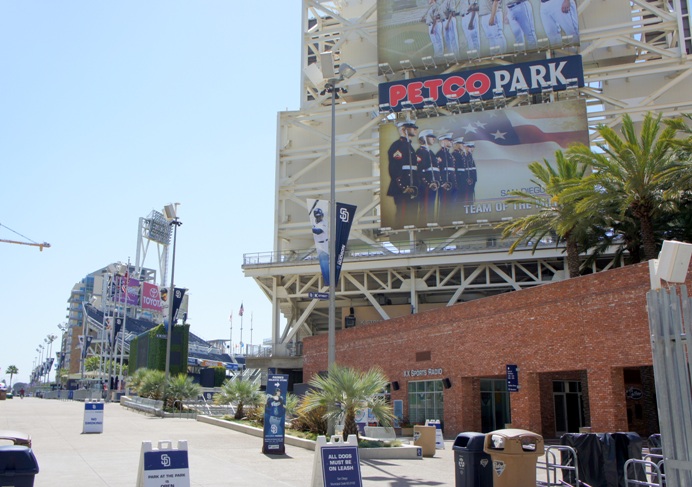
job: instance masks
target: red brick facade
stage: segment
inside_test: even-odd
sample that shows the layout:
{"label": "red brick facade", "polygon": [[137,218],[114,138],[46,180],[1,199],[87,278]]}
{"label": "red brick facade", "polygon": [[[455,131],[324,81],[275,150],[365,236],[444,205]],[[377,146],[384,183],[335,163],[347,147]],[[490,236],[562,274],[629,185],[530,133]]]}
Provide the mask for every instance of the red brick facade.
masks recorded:
{"label": "red brick facade", "polygon": [[[406,383],[410,380],[450,378],[451,388],[444,390],[444,409],[445,435],[452,437],[461,431],[481,431],[480,394],[479,378],[505,378],[505,364],[518,364],[520,390],[510,394],[512,426],[537,432],[549,437],[555,434],[551,379],[580,380],[585,399],[586,424],[594,431],[627,431],[629,407],[626,397],[625,369],[641,374],[641,383],[652,384],[652,359],[645,294],[650,290],[648,264],[639,264],[407,316],[378,323],[338,331],[336,339],[336,359],[339,364],[362,368],[379,365],[392,382],[398,381],[401,386],[398,391],[392,391],[392,399],[404,400],[404,411],[408,411]],[[316,372],[327,369],[327,334],[304,339],[304,376],[306,383]],[[644,429],[640,434],[650,434],[657,424],[640,417],[641,407],[636,411]],[[433,373],[427,377],[406,377],[404,371],[430,369]],[[654,390],[645,390],[645,400],[654,394]],[[429,360],[416,362],[416,358],[424,357],[429,352]],[[647,411],[656,410],[651,400]]]}

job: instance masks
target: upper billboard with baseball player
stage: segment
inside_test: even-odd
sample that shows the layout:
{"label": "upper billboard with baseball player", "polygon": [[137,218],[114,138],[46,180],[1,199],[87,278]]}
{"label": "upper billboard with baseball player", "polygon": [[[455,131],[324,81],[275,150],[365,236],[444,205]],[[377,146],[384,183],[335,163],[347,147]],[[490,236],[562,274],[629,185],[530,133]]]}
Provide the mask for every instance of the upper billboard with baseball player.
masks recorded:
{"label": "upper billboard with baseball player", "polygon": [[449,61],[473,59],[517,53],[525,53],[550,48],[579,45],[579,30],[576,0],[379,0],[378,5],[378,53],[379,63],[388,63],[395,72],[409,64],[416,68],[430,66],[432,61],[437,65],[447,65]]}
{"label": "upper billboard with baseball player", "polygon": [[422,229],[431,222],[442,226],[463,223],[498,222],[504,218],[525,216],[536,209],[505,203],[510,191],[517,190],[540,194],[542,189],[531,181],[532,175],[528,167],[529,163],[542,160],[555,161],[555,151],[567,148],[572,143],[589,143],[585,100],[571,100],[559,102],[420,119],[382,125],[380,129],[381,226],[399,229],[411,225]]}

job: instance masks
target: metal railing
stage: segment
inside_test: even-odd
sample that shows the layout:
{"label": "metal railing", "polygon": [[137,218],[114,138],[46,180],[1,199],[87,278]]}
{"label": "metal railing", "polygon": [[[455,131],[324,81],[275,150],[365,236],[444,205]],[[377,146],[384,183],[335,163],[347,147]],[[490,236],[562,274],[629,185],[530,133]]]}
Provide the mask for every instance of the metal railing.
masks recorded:
{"label": "metal railing", "polygon": [[[445,238],[421,240],[412,244],[393,244],[385,243],[381,245],[361,246],[348,246],[344,256],[349,259],[367,259],[405,257],[427,255],[434,255],[454,253],[476,253],[480,251],[506,251],[514,243],[513,239],[502,240],[499,235],[491,235],[481,238],[477,237],[469,238],[462,237],[453,239]],[[278,252],[274,251],[243,254],[243,266],[291,265],[311,263],[318,260],[316,249],[311,249],[294,250]],[[556,242],[551,239],[545,239],[538,243],[538,248],[545,248],[556,247]],[[533,243],[522,245],[516,249],[532,249]]]}

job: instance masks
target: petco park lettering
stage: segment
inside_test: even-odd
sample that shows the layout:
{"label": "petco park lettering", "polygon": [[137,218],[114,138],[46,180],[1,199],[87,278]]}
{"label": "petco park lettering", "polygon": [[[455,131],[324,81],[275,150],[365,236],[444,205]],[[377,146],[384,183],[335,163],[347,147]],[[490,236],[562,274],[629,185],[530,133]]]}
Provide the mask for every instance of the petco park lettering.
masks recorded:
{"label": "petco park lettering", "polygon": [[418,377],[425,376],[442,375],[444,369],[440,368],[430,368],[426,369],[412,369],[403,371],[403,377]]}
{"label": "petco park lettering", "polygon": [[491,99],[496,91],[501,91],[506,96],[516,96],[518,90],[527,89],[529,93],[540,93],[543,88],[552,87],[553,91],[559,91],[571,87],[584,86],[582,59],[579,55],[482,69],[380,84],[379,89],[379,102],[381,106],[388,105],[394,111],[401,111],[405,103],[417,108],[422,107],[424,101],[431,100],[443,108],[449,101],[454,100],[464,103],[469,101],[469,93],[474,93],[483,99]]}

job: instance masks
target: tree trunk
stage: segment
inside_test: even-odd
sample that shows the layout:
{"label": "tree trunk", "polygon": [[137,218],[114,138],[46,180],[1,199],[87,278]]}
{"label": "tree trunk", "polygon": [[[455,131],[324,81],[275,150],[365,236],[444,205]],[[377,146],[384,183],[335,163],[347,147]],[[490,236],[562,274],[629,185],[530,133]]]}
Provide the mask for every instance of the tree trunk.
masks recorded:
{"label": "tree trunk", "polygon": [[642,245],[644,253],[644,258],[647,260],[656,259],[658,255],[656,240],[650,213],[644,209],[640,209],[639,213],[640,223],[640,228],[642,240]]}
{"label": "tree trunk", "polygon": [[569,233],[565,234],[566,242],[566,255],[568,271],[570,278],[578,277],[580,274],[580,259],[579,255],[578,246],[575,238]]}
{"label": "tree trunk", "polygon": [[342,436],[345,441],[347,440],[349,435],[356,435],[357,439],[359,436],[359,434],[356,422],[355,421],[355,411],[347,410],[344,420],[344,428]]}
{"label": "tree trunk", "polygon": [[234,416],[234,419],[239,420],[243,418],[243,403],[241,402],[239,402],[237,407],[236,412]]}

